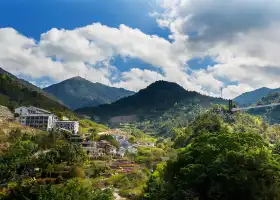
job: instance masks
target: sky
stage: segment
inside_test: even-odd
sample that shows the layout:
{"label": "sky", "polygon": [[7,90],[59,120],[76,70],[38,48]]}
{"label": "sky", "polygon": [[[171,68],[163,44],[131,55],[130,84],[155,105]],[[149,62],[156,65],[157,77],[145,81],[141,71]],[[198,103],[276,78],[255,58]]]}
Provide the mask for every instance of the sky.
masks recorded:
{"label": "sky", "polygon": [[276,88],[280,87],[280,21],[280,0],[133,0],[0,0],[0,67],[41,87],[45,87],[72,77],[79,75],[93,82],[100,82],[107,85],[137,91],[158,80],[164,80],[178,83],[187,90],[194,90],[206,95],[220,96],[220,89],[223,88],[223,98],[234,98],[242,93],[262,87]]}

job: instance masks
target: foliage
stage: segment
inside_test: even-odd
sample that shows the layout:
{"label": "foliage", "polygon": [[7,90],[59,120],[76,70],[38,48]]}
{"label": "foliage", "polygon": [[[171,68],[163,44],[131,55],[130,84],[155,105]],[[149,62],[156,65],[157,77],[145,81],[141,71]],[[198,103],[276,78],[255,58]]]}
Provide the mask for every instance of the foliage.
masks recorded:
{"label": "foliage", "polygon": [[152,169],[156,166],[156,163],[161,161],[162,157],[166,156],[164,150],[160,149],[161,148],[151,147],[145,147],[140,146],[139,148],[138,146],[138,151],[135,159],[136,163],[142,164],[146,165],[147,168]]}
{"label": "foliage", "polygon": [[81,133],[85,133],[96,134],[100,132],[102,132],[109,129],[107,126],[101,124],[97,124],[97,123],[90,120],[80,120],[79,122],[80,128],[79,132]]}
{"label": "foliage", "polygon": [[7,74],[0,73],[0,101],[3,105],[8,107],[13,110],[15,107],[24,105],[28,106],[31,105],[45,109],[49,110],[57,114],[57,115],[62,113],[66,116],[71,118],[75,118],[74,114],[68,109],[60,103],[51,98],[40,89],[30,84],[23,83],[14,77],[6,75]]}
{"label": "foliage", "polygon": [[[187,91],[180,86],[178,84],[164,81],[157,81],[146,88],[131,96],[119,100],[111,104],[100,105],[99,107],[86,108],[75,110],[79,113],[91,116],[99,116],[102,122],[109,123],[111,118],[117,116],[136,115],[138,122],[145,122],[150,120],[153,121],[152,125],[157,124],[156,128],[152,126],[150,128],[157,131],[162,135],[166,133],[166,135],[170,134],[171,127],[174,127],[174,122],[178,125],[185,125],[186,119],[190,119],[189,114],[186,114],[192,112],[196,114],[200,111],[200,107],[195,105],[200,104],[202,108],[210,107],[214,103],[227,103],[225,100],[204,96],[196,92]],[[166,120],[167,117],[170,120]]]}
{"label": "foliage", "polygon": [[1,181],[4,179],[8,179],[16,177],[17,174],[21,174],[27,171],[28,171],[28,166],[30,163],[31,155],[37,150],[38,146],[33,142],[29,140],[22,141],[18,139],[15,143],[11,144],[11,146],[7,149],[2,152],[0,156],[0,173]]}
{"label": "foliage", "polygon": [[76,166],[72,166],[70,172],[70,176],[73,178],[85,178],[85,173],[83,168],[81,167]]}
{"label": "foliage", "polygon": [[119,142],[112,136],[110,135],[105,135],[107,134],[103,135],[100,135],[97,139],[98,141],[105,140],[111,143],[111,144],[117,148],[121,147],[120,146]]}
{"label": "foliage", "polygon": [[[249,92],[244,93],[234,99],[234,101],[241,105],[242,106],[248,106],[256,103],[263,97],[267,95],[271,92],[273,92],[273,90],[268,88],[262,88]],[[274,90],[277,91],[277,90],[278,89]]]}
{"label": "foliage", "polygon": [[123,97],[128,96],[134,94],[134,92],[128,91],[124,89],[120,88],[115,88],[111,87],[98,83],[93,83],[87,80],[80,77],[74,77],[57,84],[48,87],[43,89],[45,91],[55,96],[71,109],[75,109],[79,108],[95,106],[102,104],[109,103],[113,102]]}
{"label": "foliage", "polygon": [[83,199],[92,200],[113,200],[113,196],[112,191],[108,189],[103,190],[96,190],[92,189],[92,186],[90,182],[77,179],[72,179],[61,185],[38,185],[33,182],[26,185],[21,184],[12,190],[8,196],[3,199],[9,200],[16,199],[27,199],[50,200],[59,200],[66,199],[85,200]]}
{"label": "foliage", "polygon": [[[275,106],[271,107],[267,107],[255,109],[252,109],[248,111],[251,114],[261,116],[269,123],[272,124],[279,124],[280,120],[279,112],[280,110],[280,106]],[[279,89],[275,89],[276,92],[272,92],[260,99],[257,103],[257,105],[266,105],[274,103],[280,103],[280,94]]]}
{"label": "foliage", "polygon": [[132,173],[114,175],[107,180],[106,179],[106,184],[109,185],[113,186],[121,191],[120,192],[121,195],[130,199],[133,197],[135,198],[141,196],[146,182],[147,181],[150,174],[149,174],[148,170],[144,168],[143,170],[137,170],[130,172]]}
{"label": "foliage", "polygon": [[222,130],[220,132],[214,133],[201,133],[195,137],[191,143],[180,151],[177,160],[168,162],[167,167],[160,167],[153,175],[149,181],[145,195],[145,199],[179,199],[211,199],[215,200],[224,199],[242,199],[246,200],[255,199],[279,199],[280,166],[277,161],[278,157],[270,152],[267,144],[260,135],[252,133],[233,133]]}

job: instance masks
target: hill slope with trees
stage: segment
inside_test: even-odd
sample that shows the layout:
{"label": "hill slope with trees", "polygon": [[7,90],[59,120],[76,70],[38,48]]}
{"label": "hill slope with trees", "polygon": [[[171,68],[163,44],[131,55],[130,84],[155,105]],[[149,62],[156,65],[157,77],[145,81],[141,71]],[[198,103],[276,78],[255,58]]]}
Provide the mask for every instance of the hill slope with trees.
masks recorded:
{"label": "hill slope with trees", "polygon": [[19,79],[5,71],[1,69],[0,74],[0,105],[6,106],[10,108],[11,110],[18,106],[23,106],[21,105],[30,106],[30,105],[34,106],[49,110],[55,113],[59,116],[64,115],[70,117],[74,117],[74,114],[65,106],[53,97],[47,94],[39,88],[26,81]]}
{"label": "hill slope with trees", "polygon": [[[157,81],[146,88],[131,96],[119,100],[111,104],[107,104],[96,107],[76,109],[76,112],[90,116],[99,116],[102,123],[110,123],[113,117],[120,116],[136,116],[135,122],[145,122],[145,126],[148,124],[156,125],[158,129],[162,125],[172,121],[172,127],[175,124],[185,125],[185,122],[189,121],[190,117],[193,120],[195,116],[200,113],[201,110],[208,108],[215,104],[227,104],[228,102],[224,99],[205,96],[193,91],[187,91],[177,84],[165,81]],[[152,127],[154,132],[155,127]]]}
{"label": "hill slope with trees", "polygon": [[88,107],[97,106],[101,104],[111,103],[120,99],[121,98],[134,94],[134,92],[130,91],[120,88],[116,88],[107,86],[100,83],[93,83],[81,77],[75,77],[70,79],[69,79],[57,84],[55,84],[43,89],[44,91],[49,93],[53,95],[60,100],[71,109],[75,109],[84,107]]}
{"label": "hill slope with trees", "polygon": [[[263,117],[268,123],[272,124],[276,124],[280,123],[280,106],[271,106],[273,107],[269,107],[254,109],[247,111],[251,114],[255,115],[259,115]],[[277,103],[280,103],[280,92],[271,92],[266,96],[259,100],[256,104],[259,105],[265,105]]]}
{"label": "hill slope with trees", "polygon": [[248,106],[252,104],[256,104],[259,101],[264,97],[268,95],[269,93],[280,92],[280,88],[274,89],[267,88],[263,87],[253,91],[244,93],[237,97],[233,99],[235,102],[242,106]]}

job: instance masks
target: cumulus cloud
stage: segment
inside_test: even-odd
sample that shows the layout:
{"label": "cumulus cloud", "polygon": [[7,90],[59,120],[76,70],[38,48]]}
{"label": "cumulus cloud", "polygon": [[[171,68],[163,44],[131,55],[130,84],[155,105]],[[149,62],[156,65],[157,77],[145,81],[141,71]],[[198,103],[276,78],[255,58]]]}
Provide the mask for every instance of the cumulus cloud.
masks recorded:
{"label": "cumulus cloud", "polygon": [[[167,40],[154,35],[148,35],[137,29],[133,29],[121,24],[119,28],[112,28],[96,23],[88,26],[74,29],[74,30],[54,29],[42,34],[39,41],[35,41],[20,34],[11,28],[6,28],[0,29],[0,62],[1,66],[15,74],[29,76],[33,79],[43,77],[48,77],[55,81],[60,81],[78,74],[82,75],[86,74],[87,79],[104,83],[108,85],[113,85],[112,80],[118,68],[112,66],[110,61],[116,56],[120,56],[125,59],[128,58],[136,58],[154,66],[155,68],[161,68],[165,76],[168,80],[175,81],[179,80],[183,84],[188,83],[185,79],[184,64],[190,57],[188,53],[180,43],[172,43]],[[118,85],[126,86],[132,90],[138,90],[143,84],[135,79],[135,84],[124,84],[125,80],[129,81],[128,74],[134,73],[137,78],[140,71],[134,69],[124,73],[118,78],[120,83]],[[150,76],[158,73],[150,71],[144,71],[145,79],[154,80]]]}
{"label": "cumulus cloud", "polygon": [[[184,44],[192,56],[199,57],[210,56],[217,64],[202,71],[193,72],[193,76],[201,75],[197,80],[199,83],[208,85],[207,91],[216,93],[217,89],[217,85],[221,85],[220,79],[227,80],[224,84],[225,88],[225,95],[228,97],[233,97],[238,95],[243,92],[265,86],[274,88],[280,86],[280,80],[277,78],[280,74],[280,59],[277,54],[280,50],[279,39],[280,41],[280,0],[274,0],[269,1],[261,0],[230,0],[226,1],[222,0],[161,0],[160,4],[164,11],[160,13],[153,13],[153,16],[157,19],[159,26],[169,28],[171,32],[170,38],[175,41],[182,37],[187,38]],[[237,81],[237,85],[226,84]]]}
{"label": "cumulus cloud", "polygon": [[[42,77],[46,77],[50,80],[56,82],[75,76],[79,74],[94,82],[100,82],[111,86],[122,87],[136,91],[159,79],[176,82],[188,89],[215,96],[220,95],[220,87],[224,87],[224,97],[231,98],[244,92],[265,86],[274,88],[280,86],[280,58],[277,54],[280,50],[280,0],[267,1],[263,0],[158,0],[163,11],[151,14],[157,21],[160,27],[170,29],[169,40],[155,35],[148,35],[138,29],[134,29],[122,24],[117,28],[113,28],[97,23],[71,30],[58,29],[54,28],[42,34],[39,41],[25,37],[12,28],[6,28],[0,29],[0,65],[9,71],[18,75],[22,74],[36,80]],[[128,71],[120,72],[117,66],[112,66],[112,60],[117,56],[126,59],[138,59],[154,67],[154,69],[140,69],[133,65]],[[217,64],[203,69],[193,70],[186,64],[191,58],[210,56]],[[159,67],[162,74],[158,73]],[[50,84],[45,82],[40,85]]]}

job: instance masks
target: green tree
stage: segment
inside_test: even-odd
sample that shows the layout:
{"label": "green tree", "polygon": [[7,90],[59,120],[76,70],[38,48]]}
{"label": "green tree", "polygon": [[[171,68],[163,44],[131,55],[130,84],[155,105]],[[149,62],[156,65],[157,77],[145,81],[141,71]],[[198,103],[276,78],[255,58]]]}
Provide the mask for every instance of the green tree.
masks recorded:
{"label": "green tree", "polygon": [[238,199],[243,200],[253,200],[280,199],[279,185],[280,181],[280,166],[278,162],[278,155],[272,154],[267,144],[260,135],[252,133],[243,133],[219,132],[217,133],[202,133],[195,137],[192,142],[179,153],[178,158],[174,161],[170,161],[165,168],[156,171],[148,183],[145,194],[145,199],[161,200],[168,199],[180,200],[183,199],[193,199],[197,198],[205,200],[234,200]]}

